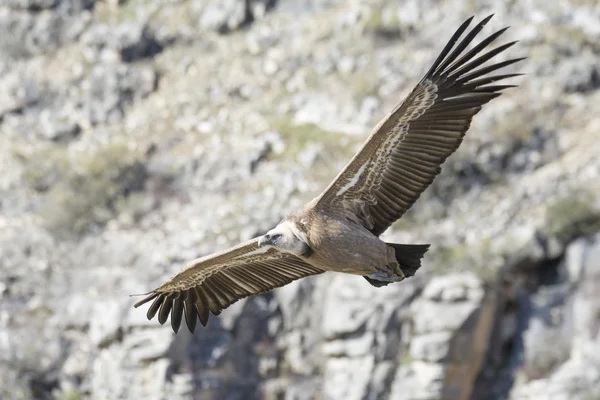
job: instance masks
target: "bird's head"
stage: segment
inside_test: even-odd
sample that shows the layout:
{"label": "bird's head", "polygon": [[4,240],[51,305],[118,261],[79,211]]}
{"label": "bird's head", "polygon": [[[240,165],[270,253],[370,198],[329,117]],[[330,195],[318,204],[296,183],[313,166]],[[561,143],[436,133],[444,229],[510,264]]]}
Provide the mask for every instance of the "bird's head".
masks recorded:
{"label": "bird's head", "polygon": [[284,251],[298,255],[305,255],[311,250],[306,239],[306,235],[302,234],[294,222],[287,219],[285,219],[275,227],[259,238],[258,245],[259,247],[272,246],[282,251]]}

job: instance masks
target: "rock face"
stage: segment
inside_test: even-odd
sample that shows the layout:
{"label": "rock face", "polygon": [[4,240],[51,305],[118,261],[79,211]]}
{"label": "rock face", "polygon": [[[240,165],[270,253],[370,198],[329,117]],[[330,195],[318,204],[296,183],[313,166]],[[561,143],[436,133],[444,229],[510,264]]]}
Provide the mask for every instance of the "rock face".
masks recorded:
{"label": "rock face", "polygon": [[600,234],[591,237],[577,240],[567,248],[565,257],[559,266],[560,278],[553,284],[541,290],[533,296],[528,311],[529,325],[524,328],[522,336],[524,346],[528,351],[518,371],[519,378],[527,382],[515,390],[511,397],[517,399],[566,398],[595,398],[600,396],[599,384],[600,380],[598,351],[597,318],[600,307],[600,297],[596,290],[600,277],[600,265],[597,258],[600,254]]}
{"label": "rock face", "polygon": [[456,274],[432,279],[424,289],[420,298],[411,305],[413,333],[410,343],[408,355],[410,361],[400,367],[396,374],[390,397],[398,399],[420,399],[424,398],[455,399],[470,399],[474,382],[479,374],[481,366],[485,360],[486,354],[494,319],[496,302],[493,294],[485,291],[482,282],[472,274]]}
{"label": "rock face", "polygon": [[[428,1],[235,1],[179,0],[175,1],[11,0],[0,2],[0,45],[0,383],[0,399],[326,399],[330,400],[427,399],[600,399],[600,294],[600,167],[599,114],[600,5],[593,1],[493,3],[495,8],[452,0]],[[359,277],[331,274],[305,279],[263,295],[239,301],[193,335],[145,320],[145,310],[133,310],[131,294],[146,292],[179,270],[188,260],[220,250],[270,229],[286,213],[317,195],[344,166],[378,120],[393,108],[421,77],[455,27],[473,13],[478,19],[495,12],[485,34],[510,24],[505,41],[520,39],[512,54],[529,56],[518,69],[528,76],[514,80],[521,85],[488,104],[476,118],[460,149],[447,161],[440,176],[403,219],[384,235],[389,242],[433,243],[417,276],[399,284],[375,289]]]}

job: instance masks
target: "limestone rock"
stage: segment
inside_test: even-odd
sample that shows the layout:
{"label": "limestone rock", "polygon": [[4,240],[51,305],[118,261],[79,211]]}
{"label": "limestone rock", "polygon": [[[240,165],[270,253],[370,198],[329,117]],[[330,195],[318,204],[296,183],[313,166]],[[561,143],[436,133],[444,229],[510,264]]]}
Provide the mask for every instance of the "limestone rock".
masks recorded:
{"label": "limestone rock", "polygon": [[419,399],[423,398],[466,399],[470,398],[474,382],[485,359],[495,313],[495,302],[492,294],[484,292],[483,283],[471,274],[457,274],[452,276],[434,278],[424,289],[421,298],[412,305],[412,316],[414,327],[414,336],[411,340],[409,352],[411,363],[402,366],[398,369],[392,388],[392,398]]}

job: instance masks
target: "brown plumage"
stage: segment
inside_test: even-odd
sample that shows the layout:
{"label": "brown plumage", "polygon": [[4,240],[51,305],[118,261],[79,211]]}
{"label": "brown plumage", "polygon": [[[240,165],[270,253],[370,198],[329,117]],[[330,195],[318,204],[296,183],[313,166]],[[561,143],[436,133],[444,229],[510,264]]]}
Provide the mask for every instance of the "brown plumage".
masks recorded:
{"label": "brown plumage", "polygon": [[478,24],[456,45],[474,17],[462,24],[444,48],[430,69],[405,100],[376,126],[362,148],[321,195],[284,218],[280,224],[265,235],[225,251],[192,261],[185,269],[137,303],[136,307],[153,300],[146,316],[151,319],[158,313],[158,321],[164,325],[170,313],[172,327],[176,333],[184,318],[190,331],[194,331],[197,317],[205,326],[210,312],[216,315],[239,299],[271,290],[303,277],[329,271],[334,271],[362,275],[374,286],[383,286],[412,276],[421,265],[421,259],[430,245],[389,244],[378,237],[407,211],[440,171],[441,164],[458,148],[474,117],[485,104],[513,85],[498,85],[494,83],[521,74],[489,74],[523,59],[517,58],[482,67],[485,62],[512,46],[512,42],[480,54],[507,29],[501,29],[467,51],[468,47],[492,16],[488,16]]}

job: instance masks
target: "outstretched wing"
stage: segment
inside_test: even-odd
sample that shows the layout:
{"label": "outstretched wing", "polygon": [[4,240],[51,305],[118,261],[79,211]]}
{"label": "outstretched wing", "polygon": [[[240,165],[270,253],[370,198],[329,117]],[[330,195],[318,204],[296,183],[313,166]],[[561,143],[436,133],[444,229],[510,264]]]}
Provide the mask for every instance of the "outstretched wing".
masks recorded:
{"label": "outstretched wing", "polygon": [[441,170],[440,166],[458,147],[473,118],[485,103],[500,95],[502,90],[515,85],[497,85],[493,83],[519,74],[489,75],[493,72],[523,59],[518,58],[478,68],[488,60],[512,46],[514,41],[478,55],[508,28],[502,29],[483,40],[469,51],[464,51],[492,16],[488,16],[478,24],[453,48],[474,17],[462,24],[439,55],[432,67],[404,101],[376,126],[363,147],[317,200],[316,209],[339,208],[353,215],[368,229],[376,235],[380,235],[408,210]]}
{"label": "outstretched wing", "polygon": [[171,313],[171,324],[174,331],[178,331],[183,315],[190,331],[194,332],[197,316],[205,327],[208,321],[209,311],[216,315],[233,303],[242,298],[266,292],[277,287],[283,286],[297,279],[324,272],[291,254],[281,252],[270,246],[259,248],[257,238],[225,251],[192,261],[187,267],[164,284],[150,293],[147,297],[135,304],[136,308],[154,299],[147,313],[148,319],[152,319],[158,313],[158,321],[163,325]]}

